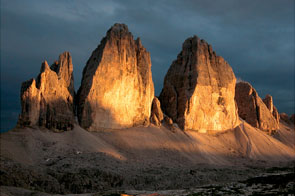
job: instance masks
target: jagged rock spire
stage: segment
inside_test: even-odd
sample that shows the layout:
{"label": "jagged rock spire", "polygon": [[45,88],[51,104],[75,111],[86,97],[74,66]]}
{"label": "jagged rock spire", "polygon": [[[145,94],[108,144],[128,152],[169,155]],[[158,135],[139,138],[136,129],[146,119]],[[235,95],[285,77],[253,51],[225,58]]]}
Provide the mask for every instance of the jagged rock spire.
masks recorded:
{"label": "jagged rock spire", "polygon": [[18,123],[19,126],[42,126],[54,130],[69,130],[73,128],[74,124],[74,88],[73,69],[72,60],[69,52],[64,52],[59,57],[59,59],[50,68],[46,60],[41,65],[40,73],[37,78],[22,83],[21,92],[21,103],[22,109]]}

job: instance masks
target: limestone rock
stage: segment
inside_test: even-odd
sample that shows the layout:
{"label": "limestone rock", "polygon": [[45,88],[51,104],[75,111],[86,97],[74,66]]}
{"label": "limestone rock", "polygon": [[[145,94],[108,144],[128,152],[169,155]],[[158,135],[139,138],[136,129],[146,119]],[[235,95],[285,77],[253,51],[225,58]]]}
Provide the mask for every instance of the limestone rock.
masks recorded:
{"label": "limestone rock", "polygon": [[291,123],[294,125],[295,125],[295,114],[292,114],[290,118]]}
{"label": "limestone rock", "polygon": [[264,97],[263,101],[274,117],[276,120],[278,124],[280,119],[279,114],[276,108],[273,104],[273,99],[271,95],[267,94],[265,98]]}
{"label": "limestone rock", "polygon": [[270,109],[269,110],[270,107],[272,110],[272,99],[268,99],[267,103],[269,107],[267,107],[258,95],[256,91],[249,83],[245,82],[240,82],[236,84],[235,98],[238,108],[238,110],[239,116],[247,122],[254,127],[256,127],[264,131],[272,132],[273,131],[278,129],[278,123],[276,119],[274,117]]}
{"label": "limestone rock", "polygon": [[264,97],[263,101],[267,107],[270,111],[272,114],[273,110],[273,100],[272,95],[271,97],[268,93],[265,98]]}
{"label": "limestone rock", "polygon": [[280,113],[280,119],[285,122],[289,124],[291,124],[288,114],[284,113]]}
{"label": "limestone rock", "polygon": [[276,107],[274,105],[273,107],[273,112],[272,113],[278,124],[279,124],[280,120],[280,116],[278,111]]}
{"label": "limestone rock", "polygon": [[179,127],[177,124],[173,123],[173,120],[169,117],[166,115],[164,115],[164,118],[163,123],[166,127],[167,128],[171,131],[174,132],[178,129],[176,128],[180,128]]}
{"label": "limestone rock", "polygon": [[161,121],[157,118],[156,114],[152,113],[150,118],[150,122],[155,125],[157,126],[161,126]]}
{"label": "limestone rock", "polygon": [[48,129],[69,130],[73,128],[75,118],[74,115],[74,90],[73,69],[72,60],[69,52],[64,52],[59,56],[59,60],[57,61],[50,67],[46,61],[42,63],[40,73],[36,80],[32,79],[22,83],[21,92],[21,102],[22,110],[19,118],[18,125],[23,126],[42,126],[48,128]]}
{"label": "limestone rock", "polygon": [[235,87],[236,79],[231,67],[222,57],[216,55],[211,46],[207,44],[204,40],[200,40],[197,36],[193,37],[189,38],[183,43],[182,50],[178,55],[176,60],[173,61],[164,79],[164,86],[159,98],[161,102],[163,111],[166,114],[175,122],[176,122],[181,129],[186,130],[190,129],[195,130],[215,130],[215,131],[231,129],[238,125],[239,120],[234,99],[235,93]]}
{"label": "limestone rock", "polygon": [[154,88],[152,80],[151,65],[150,55],[142,45],[140,39],[134,40],[132,35],[129,31],[127,26],[123,24],[116,24],[109,29],[106,35],[101,41],[100,45],[94,50],[83,71],[83,76],[80,88],[78,92],[78,117],[80,125],[87,130],[95,130],[107,128],[125,128],[140,125],[148,125],[151,112],[151,106],[154,95]]}
{"label": "limestone rock", "polygon": [[161,109],[161,105],[160,102],[157,97],[154,97],[152,104],[151,113],[151,123],[156,124],[154,125],[159,126],[161,125],[161,121],[162,121],[164,117],[163,118],[163,113]]}
{"label": "limestone rock", "polygon": [[166,116],[164,118],[164,122],[169,126],[173,126],[173,121],[170,117]]}

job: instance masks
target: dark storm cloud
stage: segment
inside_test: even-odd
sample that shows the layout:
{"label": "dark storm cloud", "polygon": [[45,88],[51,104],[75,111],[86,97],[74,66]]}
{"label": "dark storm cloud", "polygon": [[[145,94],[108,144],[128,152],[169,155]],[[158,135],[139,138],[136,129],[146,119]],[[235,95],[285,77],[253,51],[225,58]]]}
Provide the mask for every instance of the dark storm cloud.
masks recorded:
{"label": "dark storm cloud", "polygon": [[219,55],[223,56],[233,68],[236,76],[251,83],[262,97],[269,93],[274,96],[274,101],[280,112],[294,113],[294,2],[290,0],[264,0],[254,1],[232,0],[212,0],[208,1],[198,0],[106,0],[102,1],[62,0],[52,0],[48,1],[30,0],[25,1],[19,0],[1,0],[1,125],[1,130],[11,128],[16,122],[17,114],[20,110],[19,93],[21,82],[37,75],[42,61],[48,60],[49,64],[55,60],[62,51],[71,51],[74,65],[75,88],[79,87],[83,67],[91,53],[96,47],[110,26],[117,22],[126,23],[135,37],[141,37],[143,44],[151,53],[153,77],[156,95],[160,93],[165,75],[171,63],[180,51],[183,40],[195,34],[210,43]]}

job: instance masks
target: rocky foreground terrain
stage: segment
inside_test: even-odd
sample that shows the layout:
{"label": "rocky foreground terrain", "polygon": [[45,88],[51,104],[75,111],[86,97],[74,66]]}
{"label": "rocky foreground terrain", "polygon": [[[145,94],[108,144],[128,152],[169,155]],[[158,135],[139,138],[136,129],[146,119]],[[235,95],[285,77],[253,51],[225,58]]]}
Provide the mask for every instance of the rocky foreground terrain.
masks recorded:
{"label": "rocky foreground terrain", "polygon": [[[294,162],[295,157],[294,146],[295,132],[283,123],[280,124],[280,130],[271,136],[255,128],[245,122],[233,130],[217,133],[200,133],[193,131],[184,132],[177,128],[172,131],[165,126],[159,127],[153,126],[132,128],[121,130],[109,130],[98,132],[88,132],[77,125],[71,132],[55,133],[46,129],[35,129],[31,128],[17,129],[1,134],[1,190],[8,195],[18,195],[13,192],[23,195],[29,195],[35,192],[42,192],[50,194],[93,193],[104,195],[123,192],[131,194],[158,193],[164,195],[187,195],[200,192],[221,194],[226,193],[239,194],[269,191],[288,192],[294,185]],[[19,187],[23,189],[14,188]]]}
{"label": "rocky foreground terrain", "polygon": [[83,71],[82,81],[79,90],[75,93],[73,73],[74,68],[70,52],[63,52],[50,67],[46,61],[42,63],[39,75],[23,83],[21,90],[21,103],[22,109],[16,128],[0,135],[1,147],[0,185],[1,195],[55,195],[60,194],[109,195],[213,195],[292,194],[294,189],[294,174],[295,146],[294,115],[290,117],[284,113],[279,114],[271,94],[262,99],[252,85],[246,82],[238,82],[230,65],[221,57],[216,54],[207,42],[195,36],[191,37],[184,41],[181,51],[171,65],[164,79],[164,86],[159,97],[154,97],[154,87],[152,79],[150,54],[144,47],[139,38],[135,40],[125,24],[115,24],[108,31],[90,57]]}

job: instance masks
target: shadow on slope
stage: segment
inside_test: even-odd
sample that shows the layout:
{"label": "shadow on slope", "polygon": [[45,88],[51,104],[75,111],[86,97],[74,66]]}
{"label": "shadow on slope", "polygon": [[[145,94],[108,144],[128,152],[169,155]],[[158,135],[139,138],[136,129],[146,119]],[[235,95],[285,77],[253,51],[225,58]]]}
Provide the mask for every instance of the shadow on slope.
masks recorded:
{"label": "shadow on slope", "polygon": [[216,134],[205,134],[192,131],[184,132],[178,129],[173,132],[163,127],[159,128],[153,126],[147,127],[138,127],[121,130],[108,130],[97,132],[89,132],[77,126],[71,131],[60,133],[55,133],[46,129],[17,129],[0,135],[1,139],[1,185],[21,187],[54,193],[80,193],[101,190],[122,188],[127,189],[174,189],[194,187],[194,186],[215,183],[232,182],[245,179],[256,175],[267,167],[282,165],[289,161],[294,160],[294,153],[293,149],[272,137],[245,123],[232,130]]}
{"label": "shadow on slope", "polygon": [[[154,126],[144,127],[136,127],[125,129],[116,130],[112,129],[96,132],[89,132],[76,125],[73,131],[59,133],[55,133],[46,129],[32,129],[28,128],[20,129],[16,129],[0,135],[1,139],[1,156],[11,159],[18,162],[32,165],[41,164],[46,160],[58,156],[66,156],[72,153],[103,153],[120,161],[134,162],[138,163],[145,162],[160,163],[165,165],[178,164],[194,164],[235,165],[233,159],[244,159],[274,161],[288,161],[295,158],[295,153],[292,147],[292,140],[288,140],[286,144],[247,124],[244,122],[234,129],[214,134],[206,134],[193,131],[188,131],[184,132],[178,129],[172,132],[164,127],[159,128]],[[288,132],[288,138],[294,138],[295,132],[283,130],[277,133],[284,136]]]}

